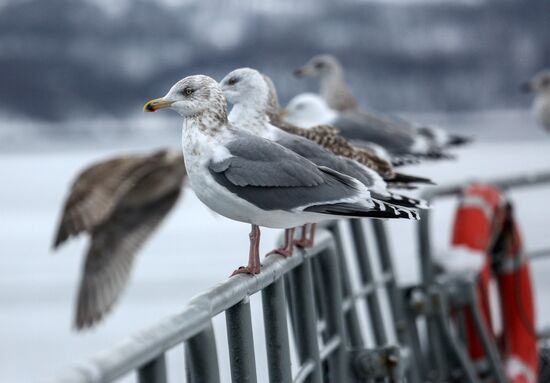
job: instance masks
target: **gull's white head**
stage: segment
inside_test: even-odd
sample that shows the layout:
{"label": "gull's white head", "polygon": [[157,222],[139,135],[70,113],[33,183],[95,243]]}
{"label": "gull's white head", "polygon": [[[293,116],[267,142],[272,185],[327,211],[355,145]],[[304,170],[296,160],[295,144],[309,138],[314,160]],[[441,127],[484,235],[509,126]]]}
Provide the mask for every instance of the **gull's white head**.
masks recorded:
{"label": "gull's white head", "polygon": [[249,68],[240,68],[231,72],[224,77],[220,83],[221,88],[228,102],[234,105],[241,104],[259,111],[265,111],[267,107],[269,88],[261,73],[256,70]]}
{"label": "gull's white head", "polygon": [[144,111],[149,112],[154,112],[160,109],[168,108],[174,110],[184,117],[190,117],[199,116],[207,112],[210,115],[217,115],[221,120],[226,120],[226,102],[222,92],[217,82],[213,79],[204,75],[195,75],[184,78],[171,87],[167,94],[163,97],[152,100],[148,102],[144,105]]}
{"label": "gull's white head", "polygon": [[542,93],[550,95],[550,69],[539,72],[531,80],[522,85],[522,89],[527,92],[531,92]]}
{"label": "gull's white head", "polygon": [[310,77],[319,76],[321,77],[335,73],[341,73],[342,70],[339,61],[333,56],[329,54],[321,54],[313,57],[304,65],[294,71],[295,76],[299,77],[303,77],[310,76]]}
{"label": "gull's white head", "polygon": [[290,100],[285,109],[286,115],[285,120],[290,123],[298,126],[307,128],[322,124],[328,123],[338,116],[319,95],[312,93],[302,93]]}

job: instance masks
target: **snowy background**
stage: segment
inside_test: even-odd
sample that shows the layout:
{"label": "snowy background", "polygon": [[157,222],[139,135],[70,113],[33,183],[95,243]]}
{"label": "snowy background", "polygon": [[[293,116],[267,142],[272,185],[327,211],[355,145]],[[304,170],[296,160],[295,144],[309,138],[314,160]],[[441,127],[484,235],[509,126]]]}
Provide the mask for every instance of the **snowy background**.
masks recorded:
{"label": "snowy background", "polygon": [[[407,168],[408,172],[431,177],[439,183],[514,174],[550,168],[550,138],[535,124],[527,109],[531,98],[518,93],[519,83],[550,62],[548,2],[540,1],[403,1],[319,1],[217,2],[139,1],[67,0],[37,1],[0,0],[0,301],[0,382],[39,381],[180,309],[193,296],[224,279],[246,259],[248,227],[212,214],[187,189],[177,208],[139,255],[128,289],[114,310],[98,328],[78,335],[71,328],[76,290],[86,244],[85,238],[74,240],[53,255],[50,248],[61,205],[74,176],[90,162],[123,152],[180,145],[180,120],[169,114],[142,115],[143,101],[163,94],[176,79],[199,71],[219,78],[237,66],[253,66],[275,77],[284,101],[297,92],[316,89],[313,82],[293,80],[290,72],[313,54],[326,51],[337,54],[350,70],[350,83],[365,105],[398,112],[419,121],[438,123],[460,133],[477,137],[477,143],[457,151],[458,160]],[[546,212],[549,188],[512,192],[528,250],[550,247],[547,231],[550,217]],[[417,279],[415,225],[409,222],[390,222],[393,253],[401,282],[410,283]],[[539,326],[550,325],[549,262],[541,261],[533,268],[537,295]],[[435,248],[444,250],[448,244],[454,201],[443,201],[434,206]],[[183,376],[183,353],[180,347],[169,354],[170,376]],[[276,230],[264,230],[261,251],[269,251],[279,234]],[[265,367],[265,352],[260,338],[255,352]],[[258,297],[252,297],[254,316],[262,312]],[[219,358],[225,378],[229,374],[227,357]],[[221,24],[209,28],[210,19],[223,15]],[[218,332],[224,332],[223,316],[214,323]],[[259,381],[265,381],[266,368],[258,368]],[[254,322],[259,334],[263,333],[259,320]],[[221,354],[227,345],[219,344]]]}

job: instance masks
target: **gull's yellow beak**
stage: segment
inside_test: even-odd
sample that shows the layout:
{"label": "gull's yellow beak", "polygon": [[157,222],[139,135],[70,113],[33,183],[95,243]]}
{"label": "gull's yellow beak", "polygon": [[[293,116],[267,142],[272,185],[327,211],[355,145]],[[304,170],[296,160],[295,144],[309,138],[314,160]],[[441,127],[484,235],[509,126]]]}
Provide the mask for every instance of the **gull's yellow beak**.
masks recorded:
{"label": "gull's yellow beak", "polygon": [[160,109],[162,109],[170,107],[173,103],[173,101],[169,101],[165,100],[162,98],[158,98],[149,101],[145,104],[143,108],[144,112],[154,112]]}

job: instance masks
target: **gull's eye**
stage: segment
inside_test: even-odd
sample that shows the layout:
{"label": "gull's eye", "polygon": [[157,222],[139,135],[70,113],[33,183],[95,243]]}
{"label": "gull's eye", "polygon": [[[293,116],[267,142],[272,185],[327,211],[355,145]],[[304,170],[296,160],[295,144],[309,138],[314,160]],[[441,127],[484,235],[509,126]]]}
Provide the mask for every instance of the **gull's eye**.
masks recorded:
{"label": "gull's eye", "polygon": [[296,109],[299,110],[301,110],[305,108],[305,104],[301,103],[300,103],[296,105]]}
{"label": "gull's eye", "polygon": [[542,79],[541,84],[542,87],[546,87],[550,86],[550,79],[549,77],[545,77],[547,78]]}
{"label": "gull's eye", "polygon": [[318,62],[313,66],[317,69],[322,69],[324,67],[324,63],[322,62]]}
{"label": "gull's eye", "polygon": [[195,90],[193,88],[189,87],[185,87],[182,91],[181,93],[186,96],[189,96],[193,94]]}
{"label": "gull's eye", "polygon": [[231,77],[228,81],[228,85],[232,86],[236,84],[239,81],[237,77]]}

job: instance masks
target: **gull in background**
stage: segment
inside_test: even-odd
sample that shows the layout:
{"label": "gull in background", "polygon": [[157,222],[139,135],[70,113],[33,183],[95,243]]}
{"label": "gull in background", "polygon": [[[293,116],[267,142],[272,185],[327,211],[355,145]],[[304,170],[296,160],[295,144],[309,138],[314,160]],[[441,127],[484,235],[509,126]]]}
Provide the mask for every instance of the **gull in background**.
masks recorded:
{"label": "gull in background", "polygon": [[91,165],[78,175],[65,202],[53,246],[55,250],[71,237],[85,232],[90,235],[90,243],[87,253],[80,283],[76,305],[75,326],[79,330],[93,325],[101,320],[112,308],[126,286],[134,259],[138,251],[175,205],[181,193],[186,173],[181,150],[161,150],[150,154],[120,156]]}
{"label": "gull in background", "polygon": [[[268,109],[272,103],[269,86],[265,79],[267,77],[256,70],[249,68],[240,68],[229,73],[220,83],[221,88],[228,102],[233,105],[228,117],[230,123],[239,128],[250,132],[260,137],[273,141],[307,159],[319,166],[324,166],[359,180],[363,185],[369,189],[372,198],[383,201],[396,207],[398,212],[400,208],[411,208],[426,207],[423,202],[398,195],[387,190],[387,185],[381,176],[374,170],[352,159],[335,155],[321,146],[306,138],[289,133],[271,124],[268,115]],[[289,257],[292,253],[292,234],[288,230],[285,236],[285,246],[274,251]],[[302,246],[310,246],[313,241],[313,230],[309,241],[305,237],[305,227],[302,231],[302,239],[298,244]],[[407,210],[403,210],[404,215],[409,212]]]}
{"label": "gull in background", "polygon": [[523,84],[522,89],[526,92],[533,92],[536,94],[532,106],[532,110],[534,115],[537,120],[547,132],[550,132],[550,69],[542,71],[537,74],[527,83]]}
{"label": "gull in background", "polygon": [[149,101],[144,106],[144,110],[150,112],[166,108],[176,111],[183,117],[182,140],[184,158],[190,184],[199,199],[214,211],[228,218],[251,225],[248,266],[237,269],[234,274],[244,273],[257,274],[261,268],[259,256],[260,226],[287,229],[336,217],[374,217],[417,218],[416,211],[405,214],[382,201],[373,199],[368,188],[357,180],[324,166],[319,166],[278,144],[238,128],[228,121],[226,100],[218,83],[208,76],[196,75],[187,77],[177,82],[164,97]]}
{"label": "gull in background", "polygon": [[331,109],[323,98],[313,93],[302,93],[291,99],[285,109],[286,113],[285,121],[298,126],[306,128],[318,125],[331,125],[338,129],[339,133],[355,146],[367,148],[389,160],[395,167],[417,163],[424,159],[433,159],[452,158],[451,156],[438,150],[434,151],[429,139],[424,135],[413,132],[397,125],[369,114],[359,115],[353,115],[348,112],[341,113]]}
{"label": "gull in background", "polygon": [[[410,141],[409,146],[416,156],[423,156],[427,158],[448,158],[449,156],[443,152],[444,147],[460,145],[469,142],[469,138],[450,134],[440,127],[429,125],[423,125],[411,123],[398,117],[385,115],[375,112],[361,109],[345,82],[344,71],[339,61],[333,55],[323,54],[312,57],[304,66],[294,71],[297,77],[307,76],[318,77],[320,81],[320,94],[330,108],[340,114],[344,114],[365,130],[364,134],[372,134],[376,137],[380,135],[379,130],[385,128],[394,135],[399,134],[403,140]],[[353,125],[349,120],[346,126],[351,129]]]}
{"label": "gull in background", "polygon": [[[411,189],[416,188],[416,183],[427,184],[433,184],[432,181],[426,178],[395,172],[387,151],[380,147],[376,147],[372,149],[361,147],[355,147],[346,139],[340,135],[338,129],[330,125],[321,125],[305,128],[294,125],[284,120],[286,112],[280,108],[277,92],[273,82],[267,75],[263,74],[262,75],[269,89],[267,105],[267,115],[271,124],[289,133],[306,138],[316,143],[336,155],[352,159],[374,170],[383,177],[390,188],[404,188]],[[382,153],[378,153],[381,149]]]}

